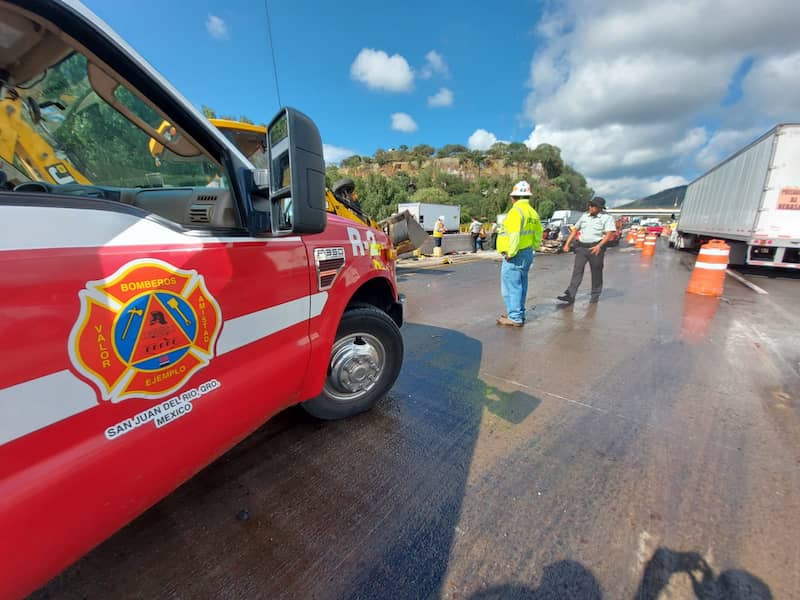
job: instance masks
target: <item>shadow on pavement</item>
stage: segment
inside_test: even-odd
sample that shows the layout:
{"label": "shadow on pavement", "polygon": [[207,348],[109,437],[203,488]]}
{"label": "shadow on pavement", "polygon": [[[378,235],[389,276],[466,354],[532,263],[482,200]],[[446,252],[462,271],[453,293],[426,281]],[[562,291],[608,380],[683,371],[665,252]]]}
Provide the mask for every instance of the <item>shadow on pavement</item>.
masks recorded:
{"label": "shadow on pavement", "polygon": [[771,600],[773,597],[769,588],[762,580],[742,570],[727,570],[717,575],[700,554],[696,552],[677,552],[663,547],[657,549],[647,564],[638,590],[633,600],[657,600],[662,592],[668,587],[674,574],[684,573],[691,581],[691,586],[697,600]]}
{"label": "shadow on pavement", "polygon": [[390,394],[370,412],[344,421],[321,424],[296,407],[281,413],[170,495],[33,595],[37,598],[152,598],[156,597],[297,598],[415,598],[440,596],[460,518],[469,473],[484,410],[512,424],[522,422],[539,404],[539,400],[520,392],[506,393],[479,380],[483,344],[457,331],[409,323],[402,328],[407,351],[402,372]]}
{"label": "shadow on pavement", "polygon": [[[685,583],[672,586],[671,592],[666,596],[660,595],[669,588],[674,575],[684,573],[691,581],[691,592],[697,600],[771,600],[773,596],[768,586],[758,578],[743,570],[728,570],[716,575],[702,556],[696,552],[676,552],[666,548],[658,548],[646,566],[639,587],[632,600],[657,600],[664,597],[691,598],[681,592],[688,591]],[[544,567],[540,583],[536,587],[514,584],[494,586],[471,595],[469,600],[602,600],[604,596],[597,580],[593,573],[579,562],[568,560],[563,560]]]}
{"label": "shadow on pavement", "polygon": [[570,560],[564,560],[549,565],[544,568],[542,578],[539,586],[534,588],[522,585],[504,585],[492,587],[470,596],[470,600],[602,600],[602,592],[600,586],[592,572],[578,562]]}
{"label": "shadow on pavement", "polygon": [[[384,498],[386,509],[392,511],[392,518],[382,525],[371,541],[371,557],[360,576],[341,596],[353,598],[421,598],[438,597],[441,593],[458,524],[469,471],[484,409],[512,424],[520,423],[533,412],[540,403],[538,399],[520,392],[506,393],[479,380],[482,349],[480,342],[457,331],[409,323],[403,327],[407,351],[403,371],[387,404],[396,404],[405,422],[411,425],[405,438],[409,444],[394,454],[398,461],[388,463],[389,468],[395,468],[410,492],[408,497]],[[411,470],[402,458],[405,452],[413,464]]]}

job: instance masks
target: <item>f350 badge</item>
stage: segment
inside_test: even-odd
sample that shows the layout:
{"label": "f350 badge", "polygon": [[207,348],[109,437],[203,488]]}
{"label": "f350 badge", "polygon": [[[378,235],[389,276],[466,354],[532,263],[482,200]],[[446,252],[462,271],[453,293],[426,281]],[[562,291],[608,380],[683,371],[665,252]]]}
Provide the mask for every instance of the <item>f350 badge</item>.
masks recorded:
{"label": "f350 badge", "polygon": [[168,395],[183,385],[193,374],[207,365],[214,356],[215,343],[222,324],[220,308],[205,286],[204,278],[193,270],[183,270],[158,259],[137,259],[126,264],[106,279],[88,282],[79,295],[81,306],[79,317],[71,332],[68,345],[69,355],[76,370],[96,385],[103,400],[117,402],[131,398],[157,399]]}

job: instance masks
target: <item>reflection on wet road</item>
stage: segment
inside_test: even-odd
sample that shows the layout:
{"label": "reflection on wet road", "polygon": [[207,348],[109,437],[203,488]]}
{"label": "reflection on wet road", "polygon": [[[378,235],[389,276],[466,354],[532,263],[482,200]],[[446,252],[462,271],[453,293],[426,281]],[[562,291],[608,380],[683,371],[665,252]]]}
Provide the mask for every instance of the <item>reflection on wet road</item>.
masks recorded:
{"label": "reflection on wet road", "polygon": [[797,515],[800,511],[800,356],[797,281],[782,279],[757,282],[771,293],[761,296],[729,279],[720,301],[684,296],[692,258],[661,247],[649,262],[633,252],[611,251],[606,260],[606,290],[598,306],[581,296],[573,307],[558,308],[553,298],[565,288],[571,266],[570,256],[538,256],[531,276],[529,323],[522,329],[497,328],[494,321],[501,308],[498,264],[488,261],[423,270],[400,269],[401,289],[407,295],[406,362],[393,392],[372,412],[341,423],[318,423],[296,409],[286,411],[36,594],[40,598],[571,598],[790,598],[800,587]]}

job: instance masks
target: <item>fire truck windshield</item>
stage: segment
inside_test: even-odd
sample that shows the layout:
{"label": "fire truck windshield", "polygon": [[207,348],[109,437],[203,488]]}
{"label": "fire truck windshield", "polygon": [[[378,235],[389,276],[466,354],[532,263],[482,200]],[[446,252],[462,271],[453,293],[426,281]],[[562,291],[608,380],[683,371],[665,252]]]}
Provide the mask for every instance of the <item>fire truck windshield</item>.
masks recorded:
{"label": "fire truck windshield", "polygon": [[144,129],[152,126],[154,133],[163,118],[144,101],[122,84],[114,89],[112,102],[108,102],[95,91],[89,76],[89,64],[85,56],[75,51],[66,58],[29,81],[11,88],[0,102],[0,127],[16,134],[5,137],[13,143],[0,143],[0,163],[10,183],[15,184],[31,181],[42,181],[55,184],[72,183],[125,187],[225,185],[222,168],[187,140],[181,141],[182,157],[165,148],[156,164],[148,150],[148,142],[151,138]]}

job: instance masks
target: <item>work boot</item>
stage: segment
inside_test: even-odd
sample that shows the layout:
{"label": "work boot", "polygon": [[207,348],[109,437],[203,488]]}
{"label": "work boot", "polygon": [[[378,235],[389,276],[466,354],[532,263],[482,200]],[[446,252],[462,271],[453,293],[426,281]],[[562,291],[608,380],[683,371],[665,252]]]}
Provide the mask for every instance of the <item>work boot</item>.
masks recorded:
{"label": "work boot", "polygon": [[591,296],[589,302],[591,304],[595,304],[599,302],[599,296]]}
{"label": "work boot", "polygon": [[558,300],[565,303],[570,304],[574,303],[575,298],[568,293],[566,292],[560,296],[557,297]]}
{"label": "work boot", "polygon": [[509,319],[506,315],[501,315],[497,320],[498,325],[506,326],[521,327],[524,325],[524,322],[519,322]]}

